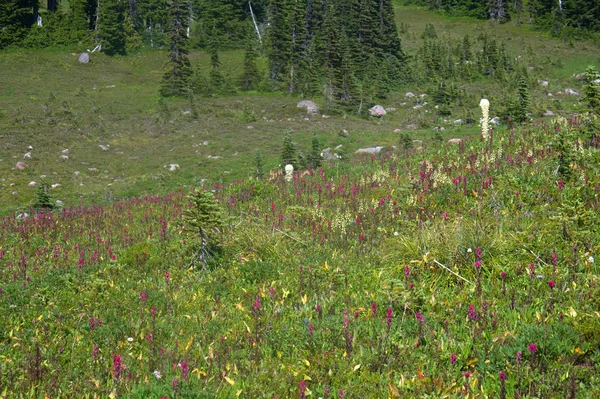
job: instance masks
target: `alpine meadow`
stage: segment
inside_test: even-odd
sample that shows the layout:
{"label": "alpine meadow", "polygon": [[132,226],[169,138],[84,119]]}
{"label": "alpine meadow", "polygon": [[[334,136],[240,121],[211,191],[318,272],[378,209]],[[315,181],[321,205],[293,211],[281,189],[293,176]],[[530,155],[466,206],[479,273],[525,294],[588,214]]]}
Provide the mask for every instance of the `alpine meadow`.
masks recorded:
{"label": "alpine meadow", "polygon": [[600,2],[591,0],[0,0],[0,355],[0,399],[49,398],[171,399],[214,398],[316,399],[443,398],[600,398]]}

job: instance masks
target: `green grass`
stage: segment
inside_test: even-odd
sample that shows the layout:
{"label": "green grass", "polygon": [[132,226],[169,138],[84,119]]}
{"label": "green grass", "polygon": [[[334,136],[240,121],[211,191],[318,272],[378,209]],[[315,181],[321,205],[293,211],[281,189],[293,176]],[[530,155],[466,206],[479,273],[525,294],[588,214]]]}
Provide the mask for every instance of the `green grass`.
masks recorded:
{"label": "green grass", "polygon": [[[295,106],[299,98],[277,94],[250,93],[221,98],[203,98],[196,100],[199,120],[183,114],[191,109],[188,101],[166,100],[167,111],[159,105],[158,88],[166,58],[165,52],[145,50],[129,56],[113,58],[92,54],[92,63],[83,66],[76,63],[80,48],[32,51],[11,49],[0,57],[0,160],[0,209],[3,213],[28,208],[36,191],[27,185],[45,175],[49,184],[62,184],[51,193],[68,204],[91,203],[145,193],[168,192],[184,185],[192,186],[207,178],[211,184],[244,178],[251,173],[253,153],[257,149],[263,150],[267,168],[278,168],[283,132],[290,131],[300,146],[307,150],[312,132],[318,133],[324,147],[342,144],[348,154],[363,146],[398,144],[394,130],[415,123],[425,128],[409,134],[415,139],[429,139],[432,135],[432,126],[445,126],[444,138],[461,137],[477,133],[477,126],[454,127],[450,121],[464,116],[460,113],[449,117],[448,122],[436,121],[430,114],[412,109],[403,96],[406,91],[425,92],[427,87],[408,86],[402,92],[380,101],[384,106],[398,109],[381,120],[366,120],[350,115],[334,114],[328,119],[306,116]],[[434,23],[439,36],[460,40],[466,33],[474,37],[484,31],[505,42],[513,54],[523,56],[534,77],[551,81],[548,90],[534,86],[532,91],[535,116],[547,109],[568,114],[580,108],[577,98],[566,96],[547,97],[547,90],[555,92],[569,87],[579,90],[582,83],[571,78],[573,74],[582,72],[588,64],[600,64],[596,45],[584,42],[564,43],[514,24],[496,25],[464,18],[449,18],[411,7],[397,7],[397,21],[409,24],[409,32],[402,37],[408,54],[413,54],[422,41],[421,34],[426,23]],[[493,96],[506,88],[488,82],[464,83],[472,99],[470,106],[476,116],[479,97]],[[225,74],[233,78],[239,72],[244,52],[230,51],[220,54]],[[25,153],[29,145],[34,147],[26,172],[12,169]],[[208,72],[209,58],[205,53],[193,52],[190,59]],[[172,163],[178,163],[182,168],[173,174],[163,168]],[[337,134],[344,128],[350,132],[350,139],[340,139]],[[69,149],[69,160],[61,160],[63,149]],[[108,145],[111,150],[101,151],[99,145]],[[88,168],[97,168],[101,172],[88,172]],[[208,155],[223,157],[219,159],[207,159]]]}

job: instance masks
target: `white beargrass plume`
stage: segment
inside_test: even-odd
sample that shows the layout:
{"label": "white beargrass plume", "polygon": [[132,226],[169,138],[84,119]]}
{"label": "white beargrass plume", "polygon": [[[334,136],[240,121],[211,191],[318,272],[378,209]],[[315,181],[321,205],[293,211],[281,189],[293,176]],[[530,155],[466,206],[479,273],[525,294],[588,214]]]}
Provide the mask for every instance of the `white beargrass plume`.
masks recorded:
{"label": "white beargrass plume", "polygon": [[294,167],[290,164],[289,164],[285,166],[285,174],[286,172],[285,180],[289,182],[292,181],[293,177]]}
{"label": "white beargrass plume", "polygon": [[482,135],[483,139],[487,142],[488,141],[490,136],[489,133],[489,112],[490,102],[486,99],[482,99],[480,102],[480,106],[482,110]]}

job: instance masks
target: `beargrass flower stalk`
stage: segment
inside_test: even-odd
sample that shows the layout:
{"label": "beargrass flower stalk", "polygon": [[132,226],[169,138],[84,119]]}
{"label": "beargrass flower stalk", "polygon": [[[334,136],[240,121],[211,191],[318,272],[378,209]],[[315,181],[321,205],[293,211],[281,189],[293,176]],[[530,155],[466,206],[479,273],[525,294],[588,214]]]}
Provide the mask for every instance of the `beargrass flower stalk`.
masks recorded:
{"label": "beargrass flower stalk", "polygon": [[490,130],[489,125],[489,112],[490,104],[489,100],[483,98],[480,102],[480,106],[482,110],[482,137],[486,143],[488,141],[490,137],[489,130]]}

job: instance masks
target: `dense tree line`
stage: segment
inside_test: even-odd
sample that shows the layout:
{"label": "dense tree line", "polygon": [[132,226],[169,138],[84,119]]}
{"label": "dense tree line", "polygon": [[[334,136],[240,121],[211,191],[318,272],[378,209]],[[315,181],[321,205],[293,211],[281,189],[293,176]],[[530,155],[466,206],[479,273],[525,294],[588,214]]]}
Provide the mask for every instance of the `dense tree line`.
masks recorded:
{"label": "dense tree line", "polygon": [[439,10],[456,15],[465,15],[483,19],[490,19],[504,22],[513,19],[518,22],[535,24],[557,35],[566,33],[570,34],[586,32],[598,32],[600,28],[600,2],[596,0],[408,0],[404,3],[412,3],[426,6],[432,9]]}

